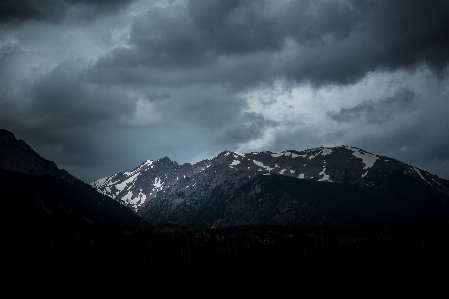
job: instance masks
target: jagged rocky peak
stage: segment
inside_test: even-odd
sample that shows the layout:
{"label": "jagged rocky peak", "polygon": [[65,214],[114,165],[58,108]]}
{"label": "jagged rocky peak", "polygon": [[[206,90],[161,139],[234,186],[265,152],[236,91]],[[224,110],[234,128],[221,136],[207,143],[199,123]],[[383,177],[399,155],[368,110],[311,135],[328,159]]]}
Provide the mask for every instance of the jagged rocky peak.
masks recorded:
{"label": "jagged rocky peak", "polygon": [[181,165],[165,156],[155,161],[151,160],[145,161],[138,167],[128,172],[121,172],[95,181],[91,185],[100,192],[122,202],[137,211],[141,207],[149,200],[166,191],[166,189],[181,181],[189,180],[191,176],[201,172],[210,166],[210,160],[204,160],[193,165],[186,163]]}
{"label": "jagged rocky peak", "polygon": [[158,164],[165,165],[170,165],[175,163],[171,160],[171,159],[166,156],[163,156],[165,157],[159,159],[156,161]]}
{"label": "jagged rocky peak", "polygon": [[217,155],[216,159],[221,159],[230,158],[232,155],[234,153],[228,150],[226,150],[222,152]]}

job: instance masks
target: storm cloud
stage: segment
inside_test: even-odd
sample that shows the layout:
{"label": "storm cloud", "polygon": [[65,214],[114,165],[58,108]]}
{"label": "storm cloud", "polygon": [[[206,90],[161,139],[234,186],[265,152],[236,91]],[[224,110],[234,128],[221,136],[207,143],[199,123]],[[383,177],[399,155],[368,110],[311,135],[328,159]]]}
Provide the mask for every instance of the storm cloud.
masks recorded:
{"label": "storm cloud", "polygon": [[43,155],[87,182],[120,171],[132,169],[143,161],[167,156],[181,163],[209,158],[226,149],[235,151],[303,149],[318,146],[353,145],[378,154],[388,155],[449,179],[449,154],[445,150],[449,145],[449,125],[446,115],[449,110],[449,1],[305,1],[244,1],[240,0],[182,1],[103,1],[59,0],[52,1],[1,1],[0,10],[0,126],[12,131]]}
{"label": "storm cloud", "polygon": [[[147,68],[148,74],[158,71],[175,72],[177,79],[188,82],[194,78],[199,81],[224,82],[243,88],[283,78],[297,83],[310,82],[318,87],[328,84],[350,84],[358,82],[370,72],[378,70],[393,71],[400,69],[413,70],[424,66],[441,76],[446,72],[449,60],[449,42],[447,38],[449,23],[447,16],[449,5],[446,1],[434,1],[429,4],[422,1],[299,1],[279,2],[257,1],[191,1],[185,6],[159,7],[140,14],[133,22],[130,35],[130,47],[118,49],[97,62],[97,69],[107,71],[111,67],[122,73],[132,68]],[[123,77],[116,77],[119,82]]]}
{"label": "storm cloud", "polygon": [[349,108],[343,108],[338,112],[328,112],[329,116],[334,120],[338,122],[350,122],[355,120],[362,119],[368,123],[374,124],[387,122],[397,114],[407,113],[408,112],[415,109],[415,99],[419,96],[409,89],[402,89],[395,94],[394,96],[376,101],[371,99],[365,100],[361,103]]}
{"label": "storm cloud", "polygon": [[0,4],[0,23],[18,24],[27,21],[33,21],[55,23],[61,23],[70,20],[76,21],[82,20],[93,19],[99,14],[110,13],[134,1],[135,0],[42,0],[38,1],[28,0],[3,0]]}

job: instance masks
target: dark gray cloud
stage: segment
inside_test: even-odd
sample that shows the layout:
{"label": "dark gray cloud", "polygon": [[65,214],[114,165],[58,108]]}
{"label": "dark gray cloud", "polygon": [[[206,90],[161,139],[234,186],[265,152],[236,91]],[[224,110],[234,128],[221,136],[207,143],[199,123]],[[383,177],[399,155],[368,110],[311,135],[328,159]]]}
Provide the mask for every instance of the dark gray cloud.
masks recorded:
{"label": "dark gray cloud", "polygon": [[270,7],[266,1],[223,1],[215,0],[213,1],[189,1],[188,8],[188,12],[193,24],[192,29],[198,33],[201,40],[203,51],[212,52],[218,54],[241,54],[265,51],[274,51],[279,50],[283,47],[284,39],[283,34],[279,34],[282,29],[277,19],[270,11]]}
{"label": "dark gray cloud", "polygon": [[[131,48],[117,50],[110,55],[98,61],[97,68],[103,70],[109,67],[120,67],[122,72],[135,68],[148,68],[162,72],[176,69],[180,77],[189,77],[197,71],[207,73],[213,68],[216,76],[209,76],[210,80],[216,78],[241,87],[262,82],[268,83],[277,78],[284,78],[298,82],[308,81],[318,86],[326,84],[345,84],[354,83],[363,78],[369,72],[380,70],[414,69],[425,66],[442,76],[447,69],[449,61],[449,23],[448,19],[449,5],[448,1],[433,1],[429,3],[422,1],[299,1],[279,2],[257,1],[190,1],[187,6],[177,6],[151,9],[137,18],[133,24],[130,39]],[[238,83],[245,74],[249,74],[244,85]]]}
{"label": "dark gray cloud", "polygon": [[27,113],[35,118],[31,120],[36,124],[45,125],[51,127],[61,128],[86,127],[98,122],[107,121],[116,121],[122,114],[129,114],[133,112],[135,108],[133,102],[122,100],[126,97],[121,90],[114,90],[114,88],[102,89],[90,85],[84,80],[82,70],[80,70],[80,65],[83,61],[70,61],[59,65],[49,73],[39,77],[29,89],[29,93],[30,103],[27,107]]}
{"label": "dark gray cloud", "polygon": [[[274,1],[213,0],[209,1],[106,1],[58,0],[54,1],[1,1],[0,9],[0,126],[11,131],[31,144],[38,152],[87,181],[116,172],[131,169],[144,160],[167,156],[181,163],[212,157],[225,149],[270,150],[274,151],[346,144],[360,147],[377,154],[385,154],[422,167],[428,166],[449,178],[449,174],[442,165],[448,165],[449,125],[443,112],[448,109],[449,1],[361,1],[357,0],[323,1],[310,0]],[[382,88],[370,87],[372,75]],[[382,75],[387,81],[394,77],[390,87],[382,83]],[[360,94],[343,93],[344,87]]]}
{"label": "dark gray cloud", "polygon": [[336,112],[327,112],[331,119],[338,122],[350,122],[361,119],[367,123],[376,124],[387,122],[397,115],[409,112],[417,108],[415,103],[418,96],[415,92],[407,88],[403,88],[392,97],[381,99],[377,101],[371,100],[373,99],[365,100],[361,103],[349,108],[343,108]]}
{"label": "dark gray cloud", "polygon": [[304,7],[298,18],[302,21],[297,21],[292,17],[286,19],[287,25],[293,27],[290,31],[292,37],[301,47],[299,51],[291,53],[291,58],[281,62],[279,68],[290,78],[294,80],[308,80],[316,85],[331,84],[347,84],[356,82],[362,78],[369,72],[379,70],[415,69],[419,67],[426,66],[441,75],[447,70],[449,59],[449,43],[446,37],[449,33],[449,25],[447,16],[449,12],[449,3],[445,1],[370,1],[332,2],[320,1],[306,4],[295,2],[291,2],[284,8],[292,14],[298,10],[299,6]]}
{"label": "dark gray cloud", "polygon": [[251,112],[243,112],[237,122],[231,124],[224,130],[222,135],[219,141],[226,145],[236,145],[250,141],[261,137],[266,128],[275,127],[279,124],[277,122],[272,120],[266,119],[263,115]]}
{"label": "dark gray cloud", "polygon": [[0,3],[0,23],[17,24],[26,21],[35,21],[55,23],[59,23],[71,18],[91,19],[100,14],[113,12],[123,6],[128,5],[135,0],[41,0],[37,1],[31,0],[2,0]]}
{"label": "dark gray cloud", "polygon": [[64,13],[67,9],[67,4],[63,1],[55,1],[49,0],[45,1],[29,1],[25,0],[19,1],[11,0],[9,1],[7,0],[0,3],[0,20],[2,20],[2,23],[7,22],[18,22],[26,20],[53,21],[60,20],[61,17],[64,17]]}
{"label": "dark gray cloud", "polygon": [[123,100],[127,96],[121,91],[113,88],[105,89],[90,85],[84,81],[82,73],[83,61],[74,60],[65,62],[59,65],[50,72],[37,78],[31,82],[21,84],[19,90],[11,91],[0,96],[0,115],[2,127],[11,131],[35,146],[43,156],[47,158],[51,157],[64,165],[87,166],[98,158],[99,152],[96,147],[101,139],[95,140],[96,131],[101,131],[106,127],[112,127],[128,116],[133,114],[135,110],[135,102]]}

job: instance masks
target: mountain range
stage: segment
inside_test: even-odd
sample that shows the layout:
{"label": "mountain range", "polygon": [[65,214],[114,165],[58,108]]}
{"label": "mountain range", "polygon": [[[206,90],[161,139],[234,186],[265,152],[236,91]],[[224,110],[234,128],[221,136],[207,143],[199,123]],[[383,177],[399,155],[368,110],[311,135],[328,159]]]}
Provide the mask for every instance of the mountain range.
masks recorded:
{"label": "mountain range", "polygon": [[92,281],[105,276],[142,278],[167,277],[176,273],[237,273],[270,275],[284,273],[296,278],[321,277],[323,273],[354,273],[367,275],[382,272],[413,274],[441,273],[449,264],[447,253],[449,246],[448,181],[394,159],[375,155],[354,147],[317,148],[303,151],[237,153],[225,151],[214,158],[193,164],[180,165],[166,157],[155,161],[147,160],[135,169],[98,180],[89,186],[42,157],[22,140],[18,140],[10,131],[0,130],[0,184],[4,229],[2,242],[8,261],[5,273],[14,280],[27,275],[34,280],[52,281],[92,275]]}
{"label": "mountain range", "polygon": [[206,159],[192,165],[188,163],[181,165],[165,157],[155,161],[147,160],[131,171],[118,173],[95,181],[90,184],[100,192],[132,208],[149,223],[176,223],[192,229],[263,225],[297,225],[360,228],[377,228],[403,224],[449,214],[449,181],[392,158],[376,155],[355,147],[341,146],[315,148],[302,151],[291,150],[275,153],[269,151],[245,153],[225,151],[212,159]]}
{"label": "mountain range", "polygon": [[6,210],[15,211],[6,217],[13,217],[17,227],[27,232],[30,227],[38,231],[77,229],[108,232],[129,231],[149,231],[149,223],[155,225],[163,223],[179,224],[194,229],[273,225],[320,226],[350,228],[375,228],[392,226],[449,215],[449,181],[418,168],[388,157],[379,156],[358,148],[347,146],[314,148],[302,151],[290,150],[277,153],[263,152],[240,153],[225,151],[210,159],[203,160],[197,163],[180,165],[166,157],[154,161],[147,160],[131,171],[118,173],[95,181],[89,186],[58,167],[52,162],[43,158],[22,140],[17,140],[11,131],[0,130],[0,170],[3,199]]}

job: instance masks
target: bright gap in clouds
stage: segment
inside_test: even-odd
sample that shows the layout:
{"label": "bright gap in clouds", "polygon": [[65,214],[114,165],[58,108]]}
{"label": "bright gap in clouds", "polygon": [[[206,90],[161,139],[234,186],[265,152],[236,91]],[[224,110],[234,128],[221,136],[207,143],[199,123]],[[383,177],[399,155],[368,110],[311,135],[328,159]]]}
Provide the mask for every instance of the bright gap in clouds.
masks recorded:
{"label": "bright gap in clouds", "polygon": [[[414,73],[403,71],[391,73],[378,71],[371,73],[362,81],[352,85],[315,88],[308,84],[293,86],[279,80],[272,86],[263,86],[240,95],[248,100],[247,111],[261,114],[267,119],[276,121],[279,125],[267,129],[260,138],[241,144],[238,150],[244,152],[265,150],[278,151],[292,149],[301,150],[314,147],[348,145],[356,146],[380,155],[387,155],[421,167],[427,164],[425,142],[436,143],[447,138],[447,118],[441,109],[441,103],[446,102],[444,107],[449,108],[447,87],[449,83],[448,79],[442,81],[424,68]],[[427,170],[441,172],[441,166],[434,162],[434,166]],[[437,122],[442,124],[440,131],[434,129]],[[433,115],[432,120],[424,116]]]}

